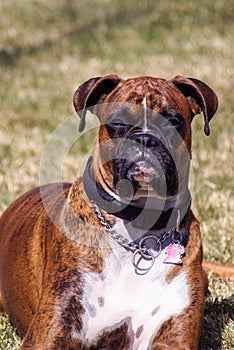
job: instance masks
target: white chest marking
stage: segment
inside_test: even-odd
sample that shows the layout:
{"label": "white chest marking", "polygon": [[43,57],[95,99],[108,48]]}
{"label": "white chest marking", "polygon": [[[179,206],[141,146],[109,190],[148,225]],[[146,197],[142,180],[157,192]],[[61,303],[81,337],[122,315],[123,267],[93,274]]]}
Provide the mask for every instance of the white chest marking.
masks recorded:
{"label": "white chest marking", "polygon": [[131,332],[132,342],[131,349],[136,350],[145,350],[149,347],[154,335],[163,323],[173,315],[181,312],[189,303],[189,299],[188,288],[185,274],[182,273],[176,277],[169,283],[165,280],[165,276],[172,267],[171,265],[163,264],[164,252],[163,250],[151,270],[146,275],[139,275],[135,273],[131,260],[132,252],[126,252],[122,247],[115,249],[114,253],[107,258],[105,269],[102,274],[88,273],[85,278],[83,301],[86,311],[83,317],[83,323],[82,340],[87,344],[92,344],[105,330],[110,331],[126,321]]}

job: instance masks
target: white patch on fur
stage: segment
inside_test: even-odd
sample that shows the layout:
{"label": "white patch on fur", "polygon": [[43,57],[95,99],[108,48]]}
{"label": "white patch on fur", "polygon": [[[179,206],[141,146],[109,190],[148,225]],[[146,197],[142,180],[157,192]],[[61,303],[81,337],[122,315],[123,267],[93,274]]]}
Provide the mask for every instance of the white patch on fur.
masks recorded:
{"label": "white patch on fur", "polygon": [[142,129],[143,131],[147,131],[149,130],[147,126],[147,104],[146,97],[145,95],[142,101],[142,105],[144,109],[144,114],[143,125]]}
{"label": "white patch on fur", "polygon": [[82,301],[86,311],[83,316],[83,326],[81,338],[87,345],[94,343],[105,330],[109,331],[116,328],[116,325],[120,325],[127,321],[132,334],[132,344],[131,349],[136,350],[146,350],[152,341],[155,334],[166,320],[168,320],[172,315],[179,314],[189,303],[189,298],[188,287],[185,273],[182,273],[174,278],[169,284],[166,280],[165,277],[173,265],[162,263],[165,256],[164,249],[156,260],[154,265],[148,273],[140,275],[136,273],[131,261],[133,253],[115,244],[114,252],[105,260],[105,269],[101,274],[93,273],[87,273],[84,280],[84,292]]}

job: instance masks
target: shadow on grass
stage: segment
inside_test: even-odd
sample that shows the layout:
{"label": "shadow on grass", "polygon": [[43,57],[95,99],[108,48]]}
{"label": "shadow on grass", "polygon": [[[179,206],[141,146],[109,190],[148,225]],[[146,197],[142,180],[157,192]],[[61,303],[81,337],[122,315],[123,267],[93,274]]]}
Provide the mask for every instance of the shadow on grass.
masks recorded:
{"label": "shadow on grass", "polygon": [[218,350],[222,349],[222,340],[225,340],[226,344],[230,344],[230,347],[224,349],[232,349],[233,339],[230,338],[224,339],[224,328],[228,325],[230,321],[234,321],[234,295],[230,296],[232,297],[223,300],[217,299],[213,299],[208,297],[205,303],[205,307],[203,323],[200,343],[199,350]]}

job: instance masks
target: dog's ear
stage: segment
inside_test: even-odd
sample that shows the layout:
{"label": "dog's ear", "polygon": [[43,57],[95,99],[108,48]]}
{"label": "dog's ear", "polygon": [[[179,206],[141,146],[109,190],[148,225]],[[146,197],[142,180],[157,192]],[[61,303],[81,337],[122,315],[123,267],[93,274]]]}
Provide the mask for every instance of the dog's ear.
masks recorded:
{"label": "dog's ear", "polygon": [[109,75],[102,77],[98,77],[92,78],[88,80],[78,87],[74,95],[73,100],[74,107],[76,111],[80,117],[79,132],[83,131],[85,127],[85,118],[87,110],[93,111],[93,107],[97,104],[102,102],[105,98],[118,84],[122,79],[117,76],[112,74],[113,75]]}
{"label": "dog's ear", "polygon": [[202,111],[204,116],[204,121],[205,125],[204,127],[204,131],[207,136],[210,134],[209,122],[215,113],[218,107],[218,99],[214,91],[207,85],[203,82],[197,79],[191,78],[186,78],[179,75],[172,79],[172,81],[183,94],[187,99],[190,105],[192,111],[194,115],[200,113],[200,107]]}

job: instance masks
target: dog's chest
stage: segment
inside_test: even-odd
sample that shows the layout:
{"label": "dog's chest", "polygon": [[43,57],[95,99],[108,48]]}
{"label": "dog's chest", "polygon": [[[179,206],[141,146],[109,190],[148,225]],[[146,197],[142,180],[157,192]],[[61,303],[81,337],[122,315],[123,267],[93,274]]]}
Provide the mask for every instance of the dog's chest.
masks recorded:
{"label": "dog's chest", "polygon": [[137,274],[131,262],[132,252],[126,252],[123,248],[118,248],[106,261],[106,267],[102,274],[88,273],[85,278],[83,300],[85,311],[83,318],[82,340],[87,344],[95,343],[102,334],[106,332],[110,332],[126,323],[131,345],[131,349],[139,349],[143,350],[147,349],[154,335],[163,323],[173,315],[179,313],[189,302],[188,289],[185,275],[182,272],[169,282],[166,279],[166,275],[173,266],[162,263],[164,252],[158,257],[152,269],[146,274]]}

